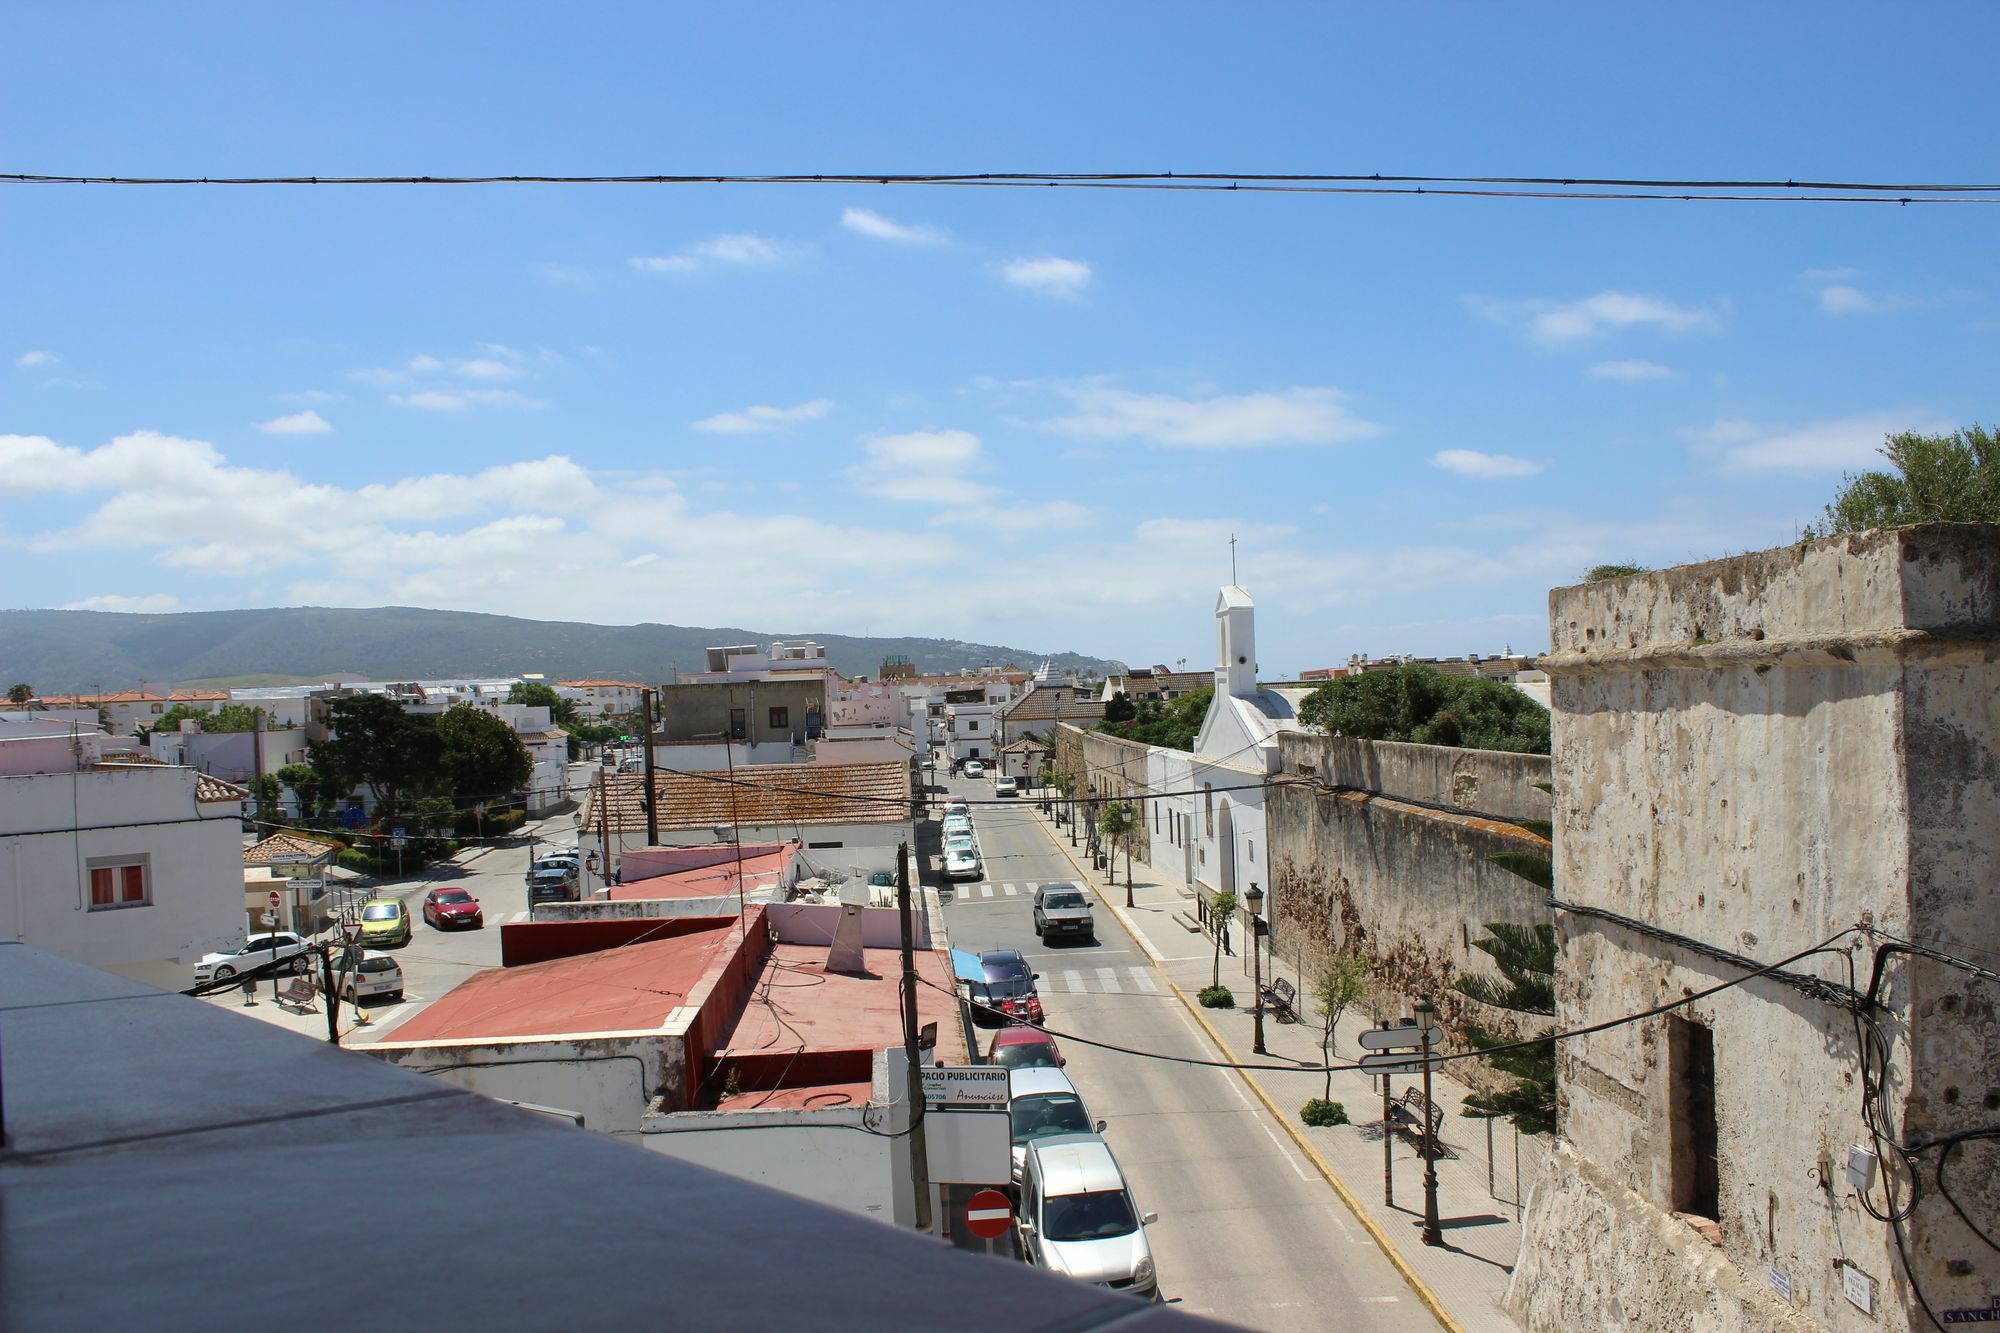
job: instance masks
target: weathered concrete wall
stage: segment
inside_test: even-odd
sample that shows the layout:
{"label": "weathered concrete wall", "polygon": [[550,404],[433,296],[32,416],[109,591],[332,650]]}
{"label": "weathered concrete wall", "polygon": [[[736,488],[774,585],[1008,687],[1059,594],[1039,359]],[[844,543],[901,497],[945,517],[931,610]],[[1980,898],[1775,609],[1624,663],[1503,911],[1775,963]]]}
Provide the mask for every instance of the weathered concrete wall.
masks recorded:
{"label": "weathered concrete wall", "polygon": [[1150,862],[1152,836],[1147,797],[1153,792],[1148,780],[1149,746],[1099,732],[1083,730],[1069,723],[1056,726],[1054,767],[1073,776],[1072,796],[1094,796],[1104,803],[1122,800],[1130,801],[1134,824],[1130,851],[1134,859]]}
{"label": "weathered concrete wall", "polygon": [[1512,820],[1549,818],[1551,795],[1533,784],[1550,782],[1550,763],[1547,756],[1360,739],[1314,733],[1282,733],[1280,739],[1283,772],[1309,772],[1327,784]]}
{"label": "weathered concrete wall", "polygon": [[[1840,933],[1865,922],[1955,954],[1991,958],[2000,948],[1989,878],[2000,835],[2000,528],[1937,526],[1839,537],[1551,594],[1557,897],[1561,900],[1558,1020],[1565,1029],[1619,1017],[1745,977],[1745,969],[1675,939],[1772,962],[1838,935],[1836,953],[1797,961],[1794,972],[1865,985],[1882,939]],[[1838,1171],[1850,1144],[1868,1144],[1854,1016],[1829,1000],[1763,977],[1704,998],[1680,1011],[1713,1039],[1720,1257],[1754,1288],[1774,1269],[1790,1281],[1793,1310],[1841,1330],[1926,1327],[1888,1226],[1865,1213]],[[1561,1131],[1582,1164],[1535,1195],[1509,1306],[1531,1327],[1782,1328],[1788,1316],[1745,1301],[1723,1313],[1691,1278],[1689,1230],[1671,1214],[1689,1201],[1688,1079],[1671,1062],[1670,1017],[1661,1016],[1566,1042],[1561,1053]],[[1939,964],[1897,956],[1887,961],[1878,1026],[1888,1086],[1881,1113],[1891,1135],[1910,1140],[1992,1121],[2000,1107],[2000,1030],[1993,987]],[[1905,1229],[1923,1291],[1935,1308],[1987,1307],[2000,1284],[2000,1256],[1977,1240],[1930,1188]],[[2000,1159],[1989,1146],[1954,1152],[1953,1192],[1988,1231],[2000,1224]],[[1875,1315],[1862,1315],[1841,1293],[1849,1270],[1875,1283]],[[1672,938],[1640,934],[1605,913],[1638,920]]]}
{"label": "weathered concrete wall", "polygon": [[[1475,1004],[1448,988],[1454,978],[1469,974],[1498,976],[1489,956],[1470,946],[1491,922],[1537,925],[1551,920],[1544,889],[1487,859],[1502,851],[1548,856],[1548,842],[1511,824],[1482,817],[1441,812],[1366,793],[1328,791],[1312,780],[1277,784],[1266,795],[1266,820],[1272,860],[1272,951],[1278,961],[1309,977],[1332,956],[1346,951],[1368,958],[1374,991],[1366,1007],[1380,1018],[1407,1014],[1415,997],[1432,997],[1449,1025],[1471,1020],[1507,1034],[1519,1031],[1514,1015]],[[1462,1061],[1446,1067],[1453,1076],[1479,1087],[1494,1081],[1481,1061]]]}

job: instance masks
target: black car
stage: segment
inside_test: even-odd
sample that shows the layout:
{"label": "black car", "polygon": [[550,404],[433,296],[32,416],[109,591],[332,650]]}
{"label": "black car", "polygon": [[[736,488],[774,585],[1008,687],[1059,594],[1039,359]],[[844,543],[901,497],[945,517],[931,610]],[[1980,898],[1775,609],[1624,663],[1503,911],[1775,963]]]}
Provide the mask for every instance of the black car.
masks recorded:
{"label": "black car", "polygon": [[1034,985],[1040,974],[1033,971],[1017,949],[986,950],[979,957],[984,980],[968,983],[969,997],[976,1006],[973,1011],[974,1022],[982,1026],[997,1026],[1013,1020],[1039,1025],[1044,1019],[1044,1012]]}

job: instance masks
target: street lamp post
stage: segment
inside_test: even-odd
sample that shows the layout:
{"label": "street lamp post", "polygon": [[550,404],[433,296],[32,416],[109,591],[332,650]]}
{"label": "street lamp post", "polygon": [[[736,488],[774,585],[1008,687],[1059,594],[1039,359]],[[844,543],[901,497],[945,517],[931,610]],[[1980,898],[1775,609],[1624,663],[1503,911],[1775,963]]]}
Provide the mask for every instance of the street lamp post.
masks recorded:
{"label": "street lamp post", "polygon": [[1414,1004],[1414,1013],[1421,1036],[1424,1131],[1421,1138],[1425,1168],[1424,1180],[1425,1200],[1421,1242],[1429,1247],[1443,1245],[1437,1200],[1436,1150],[1431,1082],[1432,1045],[1430,1035],[1435,1006],[1428,998],[1421,998]]}
{"label": "street lamp post", "polygon": [[1251,1011],[1253,1018],[1253,1051],[1260,1055],[1266,1053],[1263,1022],[1264,1006],[1261,979],[1261,957],[1260,938],[1262,926],[1261,913],[1264,895],[1256,882],[1252,882],[1243,898],[1248,917],[1247,924],[1254,966],[1253,992],[1255,997]]}

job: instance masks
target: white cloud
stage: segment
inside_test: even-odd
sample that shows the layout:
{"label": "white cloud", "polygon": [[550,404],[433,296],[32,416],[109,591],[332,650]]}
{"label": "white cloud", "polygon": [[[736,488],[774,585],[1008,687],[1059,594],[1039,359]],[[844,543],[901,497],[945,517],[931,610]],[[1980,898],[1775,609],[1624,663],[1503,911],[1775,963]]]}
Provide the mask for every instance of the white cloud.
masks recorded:
{"label": "white cloud", "polygon": [[330,433],[333,427],[313,409],[307,409],[300,412],[281,416],[254,425],[260,432],[276,435],[307,435]]}
{"label": "white cloud", "polygon": [[1887,435],[1905,431],[1938,432],[1952,430],[1951,421],[1919,410],[1865,414],[1789,425],[1762,425],[1738,418],[1721,418],[1708,426],[1684,433],[1700,454],[1717,458],[1722,471],[1733,473],[1784,472],[1807,474],[1830,474],[1881,467],[1883,462],[1879,451]]}
{"label": "white cloud", "polygon": [[63,604],[57,609],[148,614],[169,614],[183,609],[179,598],[168,594],[137,595],[133,596],[107,594],[89,597]]}
{"label": "white cloud", "polygon": [[1001,266],[1001,276],[1010,284],[1049,297],[1061,299],[1078,299],[1093,278],[1093,272],[1090,265],[1082,261],[1049,256],[1010,260]]}
{"label": "white cloud", "polygon": [[1589,376],[1594,379],[1624,382],[1637,382],[1667,379],[1676,377],[1676,372],[1669,367],[1645,360],[1618,360],[1594,363],[1589,369]]}
{"label": "white cloud", "polygon": [[1851,280],[1860,276],[1860,270],[1852,267],[1832,267],[1828,268],[1811,268],[1801,272],[1801,278],[1808,283],[1839,282]]}
{"label": "white cloud", "polygon": [[734,434],[772,431],[798,422],[817,420],[826,416],[834,405],[831,400],[817,399],[791,407],[754,405],[737,412],[720,413],[692,423],[693,429],[711,433]]}
{"label": "white cloud", "polygon": [[487,358],[476,358],[457,361],[453,367],[453,373],[462,378],[483,381],[503,381],[515,379],[525,373],[520,367],[505,361]]}
{"label": "white cloud", "polygon": [[1284,391],[1197,399],[1143,394],[1096,386],[1063,389],[1078,410],[1076,414],[1044,423],[1047,428],[1072,436],[1101,439],[1141,438],[1168,445],[1203,448],[1222,448],[1293,444],[1329,444],[1379,436],[1381,426],[1351,415],[1342,391],[1324,387],[1295,387]]}
{"label": "white cloud", "polygon": [[1012,540],[1037,532],[1081,528],[1088,520],[1092,512],[1083,505],[1067,500],[1051,500],[984,505],[944,511],[929,520],[933,526],[944,527]]}
{"label": "white cloud", "polygon": [[923,224],[906,224],[896,222],[870,210],[859,208],[847,208],[842,212],[841,223],[846,229],[871,238],[906,244],[937,245],[949,243],[950,233],[941,228]]}
{"label": "white cloud", "polygon": [[1832,316],[1888,314],[1913,308],[1920,303],[1906,297],[1868,292],[1852,283],[1862,275],[1860,270],[1852,268],[1806,269],[1800,276],[1803,284],[1814,296],[1821,313]]}
{"label": "white cloud", "polygon": [[1462,476],[1478,478],[1512,478],[1532,476],[1541,472],[1545,467],[1543,463],[1502,454],[1490,454],[1468,449],[1449,449],[1433,455],[1431,462],[1436,467]]}
{"label": "white cloud", "polygon": [[16,367],[21,369],[50,368],[60,364],[61,359],[57,354],[43,350],[31,350],[20,355],[15,362]]}
{"label": "white cloud", "polygon": [[345,396],[323,390],[314,389],[302,391],[272,395],[275,401],[303,405],[323,405],[337,401]]}
{"label": "white cloud", "polygon": [[662,558],[658,552],[646,552],[633,557],[622,562],[624,568],[639,568],[658,561]]}
{"label": "white cloud", "polygon": [[422,390],[404,394],[390,394],[389,402],[396,405],[434,411],[456,412],[471,407],[495,407],[525,410],[547,407],[546,401],[512,390],[464,388]]}
{"label": "white cloud", "polygon": [[767,267],[781,263],[787,256],[786,247],[778,242],[751,233],[726,233],[689,245],[668,256],[632,257],[627,263],[637,271],[652,273],[688,274],[718,266]]}
{"label": "white cloud", "polygon": [[1003,493],[997,488],[974,482],[968,475],[982,466],[982,446],[979,437],[962,429],[915,432],[867,440],[864,461],[846,471],[856,488],[882,499],[955,506],[974,506]]}
{"label": "white cloud", "polygon": [[1549,345],[1597,339],[1611,332],[1637,328],[1677,333],[1718,328],[1721,310],[1715,308],[1683,306],[1664,297],[1607,290],[1572,302],[1537,300],[1506,302],[1471,297],[1473,307],[1492,321],[1525,330],[1533,340]]}

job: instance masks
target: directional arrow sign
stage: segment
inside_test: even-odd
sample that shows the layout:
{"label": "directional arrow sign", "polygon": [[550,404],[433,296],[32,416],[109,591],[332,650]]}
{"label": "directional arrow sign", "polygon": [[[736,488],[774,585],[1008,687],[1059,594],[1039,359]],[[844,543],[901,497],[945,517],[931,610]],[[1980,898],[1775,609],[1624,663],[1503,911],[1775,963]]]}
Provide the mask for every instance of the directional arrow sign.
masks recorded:
{"label": "directional arrow sign", "polygon": [[[1359,1037],[1360,1046],[1368,1050],[1383,1050],[1405,1048],[1417,1048],[1424,1045],[1424,1029],[1414,1025],[1363,1030]],[[1428,1029],[1430,1045],[1435,1049],[1443,1046],[1445,1034],[1441,1027],[1434,1026]]]}
{"label": "directional arrow sign", "polygon": [[1428,1061],[1422,1056],[1412,1052],[1369,1054],[1360,1058],[1357,1063],[1360,1070],[1371,1075],[1412,1075],[1422,1073],[1427,1063],[1434,1068],[1441,1063],[1440,1058],[1434,1054]]}

